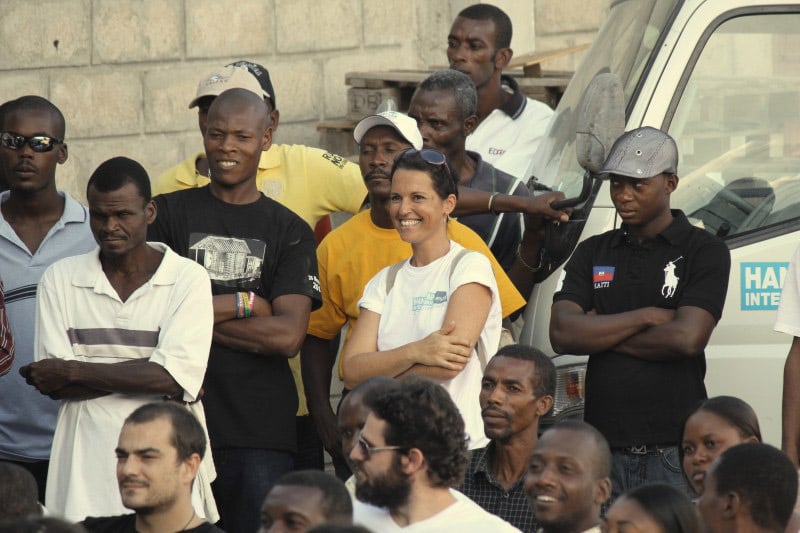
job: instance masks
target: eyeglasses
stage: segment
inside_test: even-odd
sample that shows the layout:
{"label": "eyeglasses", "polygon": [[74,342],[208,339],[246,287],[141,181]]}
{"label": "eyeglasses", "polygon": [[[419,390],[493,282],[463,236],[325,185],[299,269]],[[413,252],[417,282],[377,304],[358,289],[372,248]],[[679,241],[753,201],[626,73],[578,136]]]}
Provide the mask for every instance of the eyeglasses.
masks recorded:
{"label": "eyeglasses", "polygon": [[446,156],[440,151],[432,149],[426,149],[418,150],[414,148],[410,148],[405,150],[399,155],[398,159],[409,156],[418,154],[426,163],[436,166],[443,166],[448,177],[451,183],[457,185],[447,163]]}
{"label": "eyeglasses", "polygon": [[0,143],[3,147],[15,150],[21,149],[27,143],[34,152],[49,152],[58,144],[63,144],[63,141],[46,135],[37,135],[29,137],[14,133],[8,132],[4,132],[0,134]]}
{"label": "eyeglasses", "polygon": [[360,450],[363,454],[366,460],[370,459],[373,454],[384,451],[390,451],[399,450],[403,448],[402,446],[393,445],[391,446],[370,446],[363,438],[360,434],[357,442]]}

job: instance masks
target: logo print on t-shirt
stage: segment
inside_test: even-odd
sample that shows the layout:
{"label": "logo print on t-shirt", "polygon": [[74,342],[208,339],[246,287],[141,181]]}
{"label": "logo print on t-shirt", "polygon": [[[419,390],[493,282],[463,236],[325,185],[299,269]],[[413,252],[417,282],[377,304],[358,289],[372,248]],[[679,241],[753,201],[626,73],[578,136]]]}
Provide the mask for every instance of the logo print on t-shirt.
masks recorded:
{"label": "logo print on t-shirt", "polygon": [[437,305],[446,304],[448,299],[446,291],[432,291],[422,296],[415,296],[412,301],[412,312],[416,312],[425,309],[431,308]]}
{"label": "logo print on t-shirt", "polygon": [[595,289],[610,287],[610,283],[614,280],[615,266],[593,266],[593,281]]}
{"label": "logo print on t-shirt", "polygon": [[191,233],[189,241],[189,257],[206,268],[212,283],[222,286],[253,289],[259,287],[266,246],[264,242],[256,239],[237,238],[199,233]]}
{"label": "logo print on t-shirt", "polygon": [[683,258],[681,255],[680,257],[668,262],[663,269],[665,273],[665,279],[661,289],[662,296],[666,298],[671,298],[675,293],[679,279],[675,274],[676,267],[675,263]]}

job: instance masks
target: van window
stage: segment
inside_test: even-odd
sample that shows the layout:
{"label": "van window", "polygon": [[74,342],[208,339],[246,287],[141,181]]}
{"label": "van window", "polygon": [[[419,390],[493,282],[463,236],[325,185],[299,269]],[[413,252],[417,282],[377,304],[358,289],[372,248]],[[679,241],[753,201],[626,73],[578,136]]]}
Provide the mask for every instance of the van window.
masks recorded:
{"label": "van window", "polygon": [[728,239],[800,219],[800,14],[772,13],[737,17],[724,22],[710,35],[696,61],[667,129],[678,143],[681,159],[679,167],[680,183],[672,198],[672,206],[683,210],[692,222],[721,237]]}

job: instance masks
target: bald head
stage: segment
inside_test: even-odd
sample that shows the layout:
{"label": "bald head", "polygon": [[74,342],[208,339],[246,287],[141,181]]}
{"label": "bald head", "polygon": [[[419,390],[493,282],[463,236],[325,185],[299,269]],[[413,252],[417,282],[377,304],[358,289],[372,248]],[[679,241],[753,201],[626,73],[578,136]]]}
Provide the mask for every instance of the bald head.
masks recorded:
{"label": "bald head", "polygon": [[52,131],[44,132],[48,134],[63,140],[65,133],[65,119],[59,108],[48,100],[42,97],[33,95],[27,95],[8,102],[4,103],[2,107],[2,114],[0,114],[0,131],[4,131],[7,129],[5,118],[14,115],[26,113],[40,113],[50,115],[52,123]]}
{"label": "bald head", "polygon": [[263,99],[251,91],[237,88],[227,90],[223,92],[214,99],[208,111],[208,121],[210,122],[215,119],[222,118],[232,114],[237,114],[245,112],[258,119],[257,124],[261,130],[266,130],[270,125],[269,111]]}

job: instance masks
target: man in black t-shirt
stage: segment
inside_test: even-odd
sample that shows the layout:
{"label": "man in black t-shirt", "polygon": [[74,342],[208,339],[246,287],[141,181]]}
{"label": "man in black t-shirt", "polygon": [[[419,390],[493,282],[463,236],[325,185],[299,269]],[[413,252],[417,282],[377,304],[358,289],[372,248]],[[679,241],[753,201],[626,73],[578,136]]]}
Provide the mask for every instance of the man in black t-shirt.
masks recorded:
{"label": "man in black t-shirt", "polygon": [[88,517],[81,523],[89,533],[130,533],[156,531],[182,531],[198,533],[214,533],[223,531],[197,516],[191,500],[192,487],[206,449],[206,435],[199,421],[184,407],[172,401],[144,404],[127,417],[121,431],[116,449],[119,492],[124,506],[135,512],[131,514],[109,517]]}
{"label": "man in black t-shirt", "polygon": [[609,442],[613,453],[612,498],[633,487],[650,482],[667,482],[688,490],[682,475],[676,447],[683,421],[695,405],[706,397],[704,348],[722,312],[730,268],[730,254],[724,243],[704,230],[693,227],[681,211],[670,209],[670,195],[677,186],[678,147],[669,135],[646,126],[626,133],[615,143],[601,172],[611,180],[611,198],[623,227],[593,237],[580,244],[565,268],[564,282],[553,298],[549,337],[556,353],[590,354],[587,372],[585,420],[599,429]]}
{"label": "man in black t-shirt", "polygon": [[258,192],[255,179],[260,155],[272,143],[265,101],[250,91],[232,88],[216,97],[209,110],[204,142],[212,182],[206,187],[184,190],[156,197],[157,219],[150,227],[149,240],[165,242],[178,253],[204,265],[211,277],[215,318],[213,338],[203,397],[212,450],[218,477],[212,486],[221,517],[221,527],[230,531],[256,531],[259,526],[260,506],[274,481],[292,469],[292,452],[296,450],[295,420],[298,398],[287,360],[297,354],[305,336],[310,311],[320,305],[314,237],[310,227],[294,213]]}

